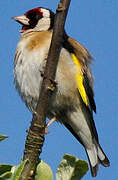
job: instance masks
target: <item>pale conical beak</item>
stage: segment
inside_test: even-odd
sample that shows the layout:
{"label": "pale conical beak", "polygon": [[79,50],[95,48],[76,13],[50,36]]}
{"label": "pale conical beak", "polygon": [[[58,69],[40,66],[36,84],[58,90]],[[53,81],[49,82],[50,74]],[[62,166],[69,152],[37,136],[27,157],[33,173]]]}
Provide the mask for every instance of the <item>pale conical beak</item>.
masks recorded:
{"label": "pale conical beak", "polygon": [[23,25],[27,25],[28,27],[29,23],[29,19],[24,15],[22,16],[18,16],[12,17],[12,19],[18,22]]}

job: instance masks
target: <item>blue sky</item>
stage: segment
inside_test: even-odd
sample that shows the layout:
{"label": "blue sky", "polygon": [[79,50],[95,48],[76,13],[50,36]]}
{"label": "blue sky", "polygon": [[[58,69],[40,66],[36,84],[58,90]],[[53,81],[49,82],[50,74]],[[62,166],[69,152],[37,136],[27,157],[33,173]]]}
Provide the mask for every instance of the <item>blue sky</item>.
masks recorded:
{"label": "blue sky", "polygon": [[[118,65],[118,0],[93,0],[89,1],[83,0],[73,0],[71,3],[68,16],[66,23],[66,32],[80,42],[91,52],[95,59],[93,63],[92,68],[94,74],[95,86],[95,99],[97,107],[97,113],[94,117],[98,132],[101,145],[111,161],[111,165],[108,169],[100,166],[98,176],[94,179],[99,180],[113,179],[114,180],[118,178],[117,154],[118,144],[117,135],[118,137],[118,122],[117,124],[118,116],[118,71],[117,73]],[[0,108],[0,134],[5,134],[10,137],[0,144],[0,163],[18,164],[23,154],[26,134],[26,130],[29,127],[32,115],[27,109],[15,90],[13,80],[13,64],[16,45],[19,40],[19,32],[20,26],[11,19],[11,17],[22,14],[28,10],[39,6],[46,7],[55,10],[59,1],[51,0],[19,0],[0,0],[0,32],[1,36],[0,38],[1,42],[0,51],[0,78],[1,86],[0,101],[1,99]],[[61,125],[55,122],[49,129],[50,133],[46,138],[41,158],[49,164],[52,168],[54,173],[56,172],[56,168],[64,153],[69,153],[78,157],[78,158],[87,160],[85,152],[83,148],[71,134]],[[92,179],[89,171],[83,179],[84,180]]]}

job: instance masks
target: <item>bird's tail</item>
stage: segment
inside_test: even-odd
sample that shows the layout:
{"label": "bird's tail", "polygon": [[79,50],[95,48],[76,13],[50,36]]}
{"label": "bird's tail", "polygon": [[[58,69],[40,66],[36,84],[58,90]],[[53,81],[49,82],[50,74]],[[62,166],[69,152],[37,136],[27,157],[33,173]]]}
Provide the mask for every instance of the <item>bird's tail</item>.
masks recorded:
{"label": "bird's tail", "polygon": [[91,149],[85,149],[87,154],[91,170],[91,173],[94,178],[97,174],[98,168],[99,163],[104,166],[106,167],[110,166],[110,163],[107,157],[100,146],[100,145],[97,144],[96,146],[95,143]]}
{"label": "bird's tail", "polygon": [[94,140],[95,144],[94,142],[93,146],[89,149],[86,148],[78,135],[68,123],[64,123],[64,124],[66,127],[74,136],[84,147],[88,157],[90,167],[92,176],[95,177],[97,174],[99,164],[100,164],[106,167],[110,166],[110,163],[107,157],[103,151],[101,147],[96,141],[97,140]]}

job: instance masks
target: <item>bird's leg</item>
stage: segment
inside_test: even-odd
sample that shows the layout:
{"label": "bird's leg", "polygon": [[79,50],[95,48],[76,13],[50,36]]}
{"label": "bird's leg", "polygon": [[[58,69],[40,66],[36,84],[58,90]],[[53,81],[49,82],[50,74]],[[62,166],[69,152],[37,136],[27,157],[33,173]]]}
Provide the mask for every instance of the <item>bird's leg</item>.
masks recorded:
{"label": "bird's leg", "polygon": [[46,127],[49,127],[56,119],[56,117],[54,117],[47,123]]}
{"label": "bird's leg", "polygon": [[53,117],[47,124],[45,130],[45,134],[49,134],[49,132],[47,128],[56,120],[56,117]]}

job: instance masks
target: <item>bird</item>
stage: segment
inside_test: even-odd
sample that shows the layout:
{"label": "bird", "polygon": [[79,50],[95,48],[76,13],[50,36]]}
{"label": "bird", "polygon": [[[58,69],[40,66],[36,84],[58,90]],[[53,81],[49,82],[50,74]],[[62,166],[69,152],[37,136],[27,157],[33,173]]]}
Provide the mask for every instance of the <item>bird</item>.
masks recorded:
{"label": "bird", "polygon": [[[57,84],[56,89],[53,93],[51,99],[50,104],[46,112],[46,116],[50,119],[54,119],[64,125],[80,143],[84,148],[86,152],[91,171],[91,175],[94,177],[97,175],[99,164],[103,165],[105,167],[110,166],[110,163],[101,146],[100,145],[98,135],[93,117],[93,112],[96,112],[96,106],[94,98],[94,82],[91,67],[91,63],[93,58],[90,52],[82,45],[71,37],[64,30],[63,40],[61,44],[61,49],[56,74],[56,78]],[[53,32],[54,21],[55,15],[50,9],[41,7],[37,7],[27,11],[24,15],[18,16],[13,17],[14,20],[22,25],[20,32],[20,40],[17,46],[14,61],[14,81],[16,89],[30,111],[33,112],[35,111],[39,96],[39,91],[40,91],[43,78],[41,72],[44,72],[45,67],[50,46]]]}

